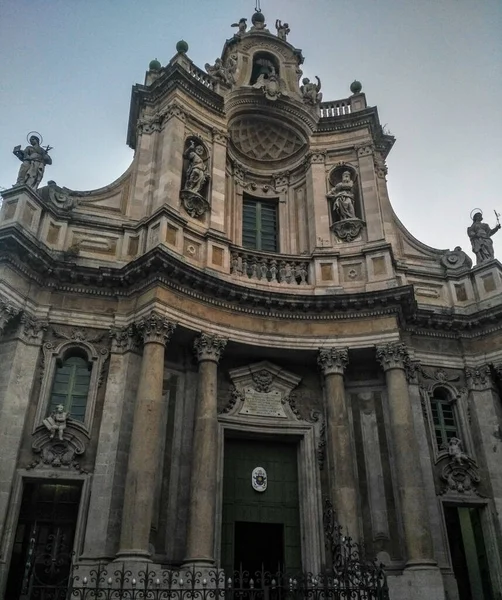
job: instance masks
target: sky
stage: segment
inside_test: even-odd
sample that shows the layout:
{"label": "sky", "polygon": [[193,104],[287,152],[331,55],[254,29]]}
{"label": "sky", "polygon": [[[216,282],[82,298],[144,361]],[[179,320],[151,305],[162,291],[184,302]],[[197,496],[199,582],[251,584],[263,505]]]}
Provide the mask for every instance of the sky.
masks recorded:
{"label": "sky", "polygon": [[[472,208],[481,208],[489,225],[495,226],[494,208],[502,214],[502,0],[289,0],[261,0],[261,9],[272,32],[277,17],[290,24],[289,42],[303,50],[305,77],[320,76],[325,101],[348,97],[350,84],[355,78],[362,82],[368,105],[378,107],[381,122],[397,139],[388,159],[388,182],[390,198],[397,215],[411,233],[425,244],[444,249],[460,246],[472,256],[466,230]],[[44,143],[52,146],[53,165],[46,168],[44,181],[51,179],[70,189],[89,190],[108,185],[126,170],[134,154],[125,144],[132,84],[142,83],[150,60],[157,58],[164,66],[175,53],[176,42],[182,38],[189,43],[188,55],[200,68],[220,55],[225,40],[234,34],[231,24],[254,13],[255,0],[2,0],[0,7],[0,187],[9,187],[15,182],[20,163],[11,151],[17,144],[26,145],[26,133],[35,130],[43,134]],[[502,230],[493,236],[496,257],[502,261]]]}

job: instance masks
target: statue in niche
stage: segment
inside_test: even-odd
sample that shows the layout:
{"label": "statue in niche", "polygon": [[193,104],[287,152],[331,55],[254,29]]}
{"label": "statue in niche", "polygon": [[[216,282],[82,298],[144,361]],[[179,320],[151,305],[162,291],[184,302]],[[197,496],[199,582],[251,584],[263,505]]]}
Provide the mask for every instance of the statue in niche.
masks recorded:
{"label": "statue in niche", "polygon": [[300,89],[304,103],[314,106],[318,104],[322,101],[321,84],[320,78],[316,76],[317,84],[312,82],[311,82],[309,78],[304,78],[302,81],[302,85]]}
{"label": "statue in niche", "polygon": [[342,180],[331,189],[327,195],[328,198],[333,200],[332,208],[334,215],[333,222],[356,218],[355,212],[353,188],[354,184],[351,178],[351,173],[348,171],[344,171],[342,175]]}
{"label": "statue in niche", "polygon": [[227,63],[224,67],[223,61],[219,58],[217,58],[213,66],[208,63],[205,64],[205,68],[208,74],[215,79],[219,80],[228,85],[232,85],[235,81],[234,75],[237,67],[237,59],[236,55],[232,55],[227,59]]}
{"label": "statue in niche", "polygon": [[29,145],[22,151],[20,145],[16,146],[13,150],[14,155],[22,161],[17,180],[15,185],[26,185],[36,191],[43,177],[46,165],[52,165],[52,159],[48,153],[51,149],[50,145],[45,148],[41,147],[41,138],[37,135],[31,134],[29,138]]}
{"label": "statue in niche", "polygon": [[359,236],[363,227],[364,223],[356,214],[355,207],[355,189],[350,170],[346,170],[342,172],[341,180],[333,186],[326,196],[331,203],[332,219],[332,229],[341,241],[351,242]]}
{"label": "statue in niche", "polygon": [[209,179],[208,168],[208,154],[204,145],[192,138],[189,138],[186,149],[184,153],[185,163],[184,183],[181,192],[181,196],[186,211],[193,217],[200,218],[210,207],[207,197],[207,183]]}
{"label": "statue in niche", "polygon": [[241,18],[238,22],[231,25],[231,27],[237,27],[238,29],[237,33],[235,35],[239,36],[244,34],[245,32],[246,34],[247,26],[247,19],[245,18]]}
{"label": "statue in niche", "polygon": [[290,32],[289,24],[287,23],[282,24],[281,20],[277,19],[276,21],[277,37],[282,40],[286,41],[287,40],[287,36]]}
{"label": "statue in niche", "polygon": [[256,89],[260,89],[264,92],[266,99],[274,101],[282,96],[287,96],[286,87],[282,79],[281,80],[276,72],[275,67],[271,65],[267,67],[267,71],[264,70],[260,73],[256,82],[252,87]]}
{"label": "statue in niche", "polygon": [[50,439],[54,439],[56,432],[58,433],[58,439],[63,442],[63,436],[65,428],[66,430],[67,419],[69,415],[64,409],[64,405],[59,404],[49,417],[43,420],[43,423],[50,433]]}
{"label": "statue in niche", "polygon": [[501,227],[500,222],[492,229],[487,223],[482,223],[483,217],[481,212],[477,212],[472,217],[473,221],[471,225],[467,230],[467,233],[471,241],[472,250],[476,256],[477,262],[478,265],[494,258],[493,242],[491,238]]}

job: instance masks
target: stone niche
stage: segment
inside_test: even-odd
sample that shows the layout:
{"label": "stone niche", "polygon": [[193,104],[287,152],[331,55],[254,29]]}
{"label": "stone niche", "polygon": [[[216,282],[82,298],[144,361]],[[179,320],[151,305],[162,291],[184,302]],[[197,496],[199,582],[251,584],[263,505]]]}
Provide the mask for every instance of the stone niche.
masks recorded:
{"label": "stone niche", "polygon": [[294,388],[300,383],[301,378],[267,361],[263,361],[243,367],[231,370],[229,374],[235,389],[235,401],[228,411],[228,416],[234,416],[264,419],[285,420],[297,420],[295,415],[289,403],[289,397]]}

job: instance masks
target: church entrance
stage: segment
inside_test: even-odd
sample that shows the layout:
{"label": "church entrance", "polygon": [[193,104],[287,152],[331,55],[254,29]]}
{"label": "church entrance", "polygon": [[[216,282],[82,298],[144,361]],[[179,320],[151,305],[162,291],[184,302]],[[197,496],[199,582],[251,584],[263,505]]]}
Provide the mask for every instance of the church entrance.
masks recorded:
{"label": "church entrance", "polygon": [[445,506],[444,509],[446,526],[453,569],[457,582],[459,594],[459,600],[493,600],[493,594],[490,579],[486,550],[481,523],[480,508]]}
{"label": "church entrance", "polygon": [[70,574],[73,546],[81,492],[81,486],[77,484],[60,484],[36,482],[27,482],[24,487],[22,500],[10,567],[5,600],[30,600],[34,598],[45,600],[66,597],[65,592]]}
{"label": "church entrance", "polygon": [[[227,572],[245,570],[251,574],[263,570],[274,573],[278,571],[297,571],[301,569],[301,555],[297,455],[297,443],[275,442],[262,440],[226,439],[224,449],[224,474],[221,559],[222,566]],[[265,474],[266,486],[259,482],[253,487],[252,476],[256,468],[261,468]]]}

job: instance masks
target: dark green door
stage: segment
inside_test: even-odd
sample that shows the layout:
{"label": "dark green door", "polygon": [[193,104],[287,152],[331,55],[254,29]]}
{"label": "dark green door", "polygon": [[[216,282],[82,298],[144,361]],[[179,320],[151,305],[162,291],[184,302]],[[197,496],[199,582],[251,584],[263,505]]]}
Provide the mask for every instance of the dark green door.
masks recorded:
{"label": "dark green door", "polygon": [[[296,571],[301,569],[301,559],[297,457],[297,444],[252,440],[226,439],[225,444],[222,538],[222,566],[226,571],[242,568],[251,572],[263,568],[268,571],[276,572],[280,563],[281,570]],[[267,475],[267,489],[263,492],[255,491],[252,486],[252,472],[257,467],[265,468]]]}

